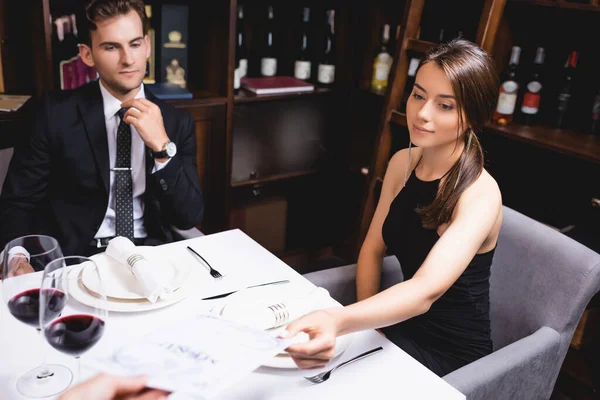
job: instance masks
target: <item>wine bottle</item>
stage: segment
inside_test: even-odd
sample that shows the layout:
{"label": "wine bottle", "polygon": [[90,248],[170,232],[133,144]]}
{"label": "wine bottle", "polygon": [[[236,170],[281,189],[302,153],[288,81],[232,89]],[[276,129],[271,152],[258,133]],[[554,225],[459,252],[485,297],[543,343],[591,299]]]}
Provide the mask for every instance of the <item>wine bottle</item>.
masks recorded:
{"label": "wine bottle", "polygon": [[407,80],[405,86],[402,100],[400,108],[401,112],[405,112],[407,102],[412,92],[414,85],[416,77],[416,72],[418,68],[421,61],[419,58],[413,57],[409,63]]}
{"label": "wine bottle", "polygon": [[235,56],[234,80],[233,85],[234,83],[234,94],[238,94],[241,84],[241,72],[242,70],[240,56],[239,52],[236,51]]}
{"label": "wine bottle", "polygon": [[261,60],[261,76],[275,76],[277,72],[277,58],[275,48],[274,15],[273,6],[268,6],[268,18],[266,26],[266,30],[263,53]]}
{"label": "wine bottle", "polygon": [[393,60],[388,50],[390,35],[390,27],[388,24],[384,24],[382,30],[382,35],[380,47],[374,59],[373,66],[373,71],[371,83],[371,90],[376,93],[382,94],[386,91],[388,84],[388,78]]}
{"label": "wine bottle", "polygon": [[564,127],[568,109],[571,98],[571,85],[575,69],[577,65],[578,55],[577,51],[572,51],[569,56],[565,65],[564,80],[563,86],[558,96],[557,112],[558,116],[555,125],[558,129]]}
{"label": "wine bottle", "polygon": [[521,50],[520,46],[513,46],[511,55],[508,67],[505,71],[500,90],[497,106],[493,118],[494,122],[499,125],[506,125],[512,121],[518,94],[519,86],[516,73],[519,61]]}
{"label": "wine bottle", "polygon": [[541,96],[541,92],[543,87],[540,76],[543,68],[545,52],[543,47],[538,47],[536,51],[534,62],[533,71],[530,79],[526,86],[521,108],[522,118],[523,124],[530,125],[534,123],[538,115]]}
{"label": "wine bottle", "polygon": [[239,59],[239,79],[243,78],[247,75],[248,61],[245,39],[245,33],[244,14],[243,5],[238,5],[238,13],[236,25],[236,55]]}
{"label": "wine bottle", "polygon": [[300,50],[295,62],[294,73],[295,78],[303,80],[309,80],[311,76],[311,68],[312,68],[309,49],[309,33],[310,9],[304,7],[303,12],[301,41],[300,46]]}
{"label": "wine bottle", "polygon": [[600,89],[599,89],[594,102],[592,109],[592,118],[591,133],[595,135],[600,136]]}
{"label": "wine bottle", "polygon": [[335,25],[335,11],[333,10],[326,11],[327,18],[325,40],[325,48],[320,62],[318,68],[318,82],[324,86],[331,86],[335,81],[335,68],[336,48]]}

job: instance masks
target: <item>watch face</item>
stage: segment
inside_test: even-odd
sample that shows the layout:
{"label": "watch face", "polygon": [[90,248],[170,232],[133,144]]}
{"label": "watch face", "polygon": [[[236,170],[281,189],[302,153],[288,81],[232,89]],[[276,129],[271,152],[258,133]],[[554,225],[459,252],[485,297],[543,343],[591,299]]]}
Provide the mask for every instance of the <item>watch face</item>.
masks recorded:
{"label": "watch face", "polygon": [[171,142],[169,142],[166,146],[166,151],[168,156],[171,157],[175,156],[176,152],[176,147],[175,143]]}

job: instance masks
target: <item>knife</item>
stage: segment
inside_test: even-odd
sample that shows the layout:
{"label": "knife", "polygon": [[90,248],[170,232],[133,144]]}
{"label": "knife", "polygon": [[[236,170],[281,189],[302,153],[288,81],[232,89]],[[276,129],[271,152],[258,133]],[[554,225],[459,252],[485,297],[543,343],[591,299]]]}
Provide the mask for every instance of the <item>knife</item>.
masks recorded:
{"label": "knife", "polygon": [[[247,287],[245,289],[253,288],[263,286],[281,284],[285,284],[291,282],[288,280],[279,280],[281,281],[277,281],[266,283],[260,284]],[[221,298],[228,296],[239,291],[240,290],[236,290],[234,291],[228,292],[200,299],[203,300],[209,300]],[[239,289],[242,290],[244,289]]]}

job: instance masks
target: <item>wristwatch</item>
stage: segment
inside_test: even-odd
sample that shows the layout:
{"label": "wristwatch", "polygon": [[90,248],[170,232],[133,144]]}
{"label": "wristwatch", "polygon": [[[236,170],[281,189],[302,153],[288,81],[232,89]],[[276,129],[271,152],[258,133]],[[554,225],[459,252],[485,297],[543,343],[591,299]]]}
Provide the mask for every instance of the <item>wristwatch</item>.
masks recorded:
{"label": "wristwatch", "polygon": [[163,146],[163,150],[159,152],[155,152],[151,151],[151,154],[154,159],[160,159],[171,158],[175,156],[177,152],[177,148],[175,143],[170,141]]}

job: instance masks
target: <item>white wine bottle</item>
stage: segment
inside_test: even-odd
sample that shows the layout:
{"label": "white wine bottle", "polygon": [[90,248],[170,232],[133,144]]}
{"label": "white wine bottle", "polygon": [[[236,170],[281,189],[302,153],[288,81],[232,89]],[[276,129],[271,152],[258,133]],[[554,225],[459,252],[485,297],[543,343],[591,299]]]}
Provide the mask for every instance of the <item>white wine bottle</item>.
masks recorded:
{"label": "white wine bottle", "polygon": [[389,24],[384,24],[382,31],[382,35],[380,47],[374,59],[373,66],[373,71],[371,83],[371,90],[376,93],[383,94],[387,90],[389,73],[393,62],[393,59],[388,49],[390,36],[390,28]]}

